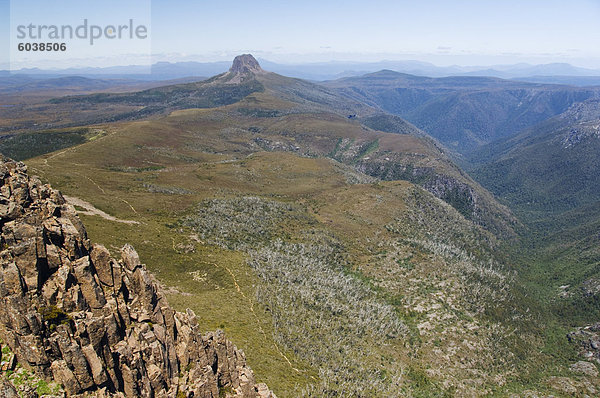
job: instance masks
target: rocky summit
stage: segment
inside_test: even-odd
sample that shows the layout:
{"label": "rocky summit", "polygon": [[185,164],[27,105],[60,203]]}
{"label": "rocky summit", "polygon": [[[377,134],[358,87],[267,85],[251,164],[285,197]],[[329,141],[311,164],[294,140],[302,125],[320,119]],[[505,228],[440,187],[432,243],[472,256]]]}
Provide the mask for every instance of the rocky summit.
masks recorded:
{"label": "rocky summit", "polygon": [[250,73],[265,73],[256,59],[250,54],[241,54],[243,55],[236,56],[229,71],[233,73],[249,74]]}
{"label": "rocky summit", "polygon": [[243,55],[236,56],[229,71],[219,76],[215,81],[215,83],[237,84],[254,79],[258,75],[263,75],[268,73],[267,71],[263,70],[257,60],[250,54],[241,54]]}
{"label": "rocky summit", "polygon": [[[68,396],[143,397],[245,397],[275,398],[265,384],[256,384],[252,370],[246,364],[245,356],[220,331],[201,335],[193,311],[175,312],[167,302],[159,285],[141,262],[134,248],[128,245],[121,249],[120,259],[114,259],[104,246],[90,243],[83,225],[72,206],[66,203],[60,192],[28,175],[24,164],[4,159],[0,163],[0,215],[1,237],[0,268],[0,337],[15,354],[20,364],[43,378],[61,383]],[[4,386],[3,390],[12,391],[11,386]]]}

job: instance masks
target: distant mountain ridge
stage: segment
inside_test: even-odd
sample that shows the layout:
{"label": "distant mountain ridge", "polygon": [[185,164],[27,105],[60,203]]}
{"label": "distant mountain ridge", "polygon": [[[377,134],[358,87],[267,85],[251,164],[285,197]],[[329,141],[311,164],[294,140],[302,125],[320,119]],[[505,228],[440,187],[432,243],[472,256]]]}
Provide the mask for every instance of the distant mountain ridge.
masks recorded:
{"label": "distant mountain ridge", "polygon": [[600,87],[576,87],[522,82],[491,77],[461,76],[434,78],[409,75],[388,70],[385,70],[357,77],[351,77],[323,83],[327,87],[335,90],[342,95],[402,117],[440,141],[454,151],[464,154],[503,137],[509,136],[559,114],[567,110],[572,104],[600,96]]}
{"label": "distant mountain ridge", "polygon": [[182,78],[173,80],[145,81],[121,78],[117,79],[111,78],[91,78],[79,76],[64,76],[49,78],[33,78],[29,76],[11,75],[11,76],[0,80],[0,94],[13,97],[13,101],[19,99],[15,96],[27,95],[42,96],[58,96],[78,94],[83,94],[95,92],[120,92],[141,90],[169,84],[185,83],[193,81],[203,80],[203,77],[196,77]]}
{"label": "distant mountain ridge", "polygon": [[[461,76],[484,76],[511,79],[536,79],[553,77],[555,83],[582,85],[591,77],[600,77],[600,69],[589,69],[577,67],[564,63],[556,63],[535,65],[523,64],[483,66],[446,66],[442,67],[426,62],[412,60],[367,62],[338,61],[309,63],[287,64],[273,62],[263,59],[258,59],[267,70],[287,76],[320,81],[352,76],[357,76],[386,69],[409,74],[432,77]],[[124,66],[53,69],[22,69],[11,73],[19,75],[42,76],[77,75],[89,77],[98,77],[110,75],[114,77],[126,77],[144,80],[160,80],[194,76],[211,76],[228,71],[230,62],[197,62],[193,61],[177,62],[161,62],[154,63],[151,67],[135,65]],[[0,71],[0,77],[8,75],[8,71]]]}

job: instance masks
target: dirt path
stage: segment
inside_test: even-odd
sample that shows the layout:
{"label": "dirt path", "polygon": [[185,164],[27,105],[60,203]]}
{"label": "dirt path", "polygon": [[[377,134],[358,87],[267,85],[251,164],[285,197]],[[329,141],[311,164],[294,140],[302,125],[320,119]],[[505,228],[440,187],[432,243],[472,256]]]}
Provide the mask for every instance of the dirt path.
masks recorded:
{"label": "dirt path", "polygon": [[124,223],[129,224],[141,224],[137,221],[131,220],[122,220],[108,214],[97,208],[90,203],[78,198],[64,195],[64,197],[68,203],[74,206],[85,209],[86,210],[78,210],[78,213],[88,215],[94,215],[99,216],[107,220],[111,221]]}
{"label": "dirt path", "polygon": [[[260,332],[263,336],[266,341],[270,341],[266,333],[262,327],[261,322],[259,318],[254,309],[254,303],[243,291],[238,283],[235,275],[227,266],[219,264],[212,262],[206,262],[212,265],[226,270],[230,275],[233,281],[235,287],[238,293],[247,301],[249,305],[249,309],[254,318],[258,328]],[[301,371],[293,366],[291,362],[285,354],[281,350],[277,344],[274,341],[272,344],[281,357],[284,358],[291,368],[293,370],[298,373],[301,373]]]}

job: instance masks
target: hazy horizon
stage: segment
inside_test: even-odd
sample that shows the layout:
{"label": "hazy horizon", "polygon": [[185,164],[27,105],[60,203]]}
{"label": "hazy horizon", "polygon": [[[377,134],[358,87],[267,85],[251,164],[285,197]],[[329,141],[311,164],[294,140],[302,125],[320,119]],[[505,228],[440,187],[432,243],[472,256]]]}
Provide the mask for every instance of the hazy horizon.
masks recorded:
{"label": "hazy horizon", "polygon": [[[462,0],[454,2],[430,1],[418,2],[377,0],[366,5],[354,0],[344,2],[308,0],[302,3],[282,4],[260,0],[252,2],[232,1],[225,4],[213,2],[192,3],[178,0],[168,2],[139,0],[122,5],[92,4],[63,0],[51,4],[38,0],[23,0],[12,7],[26,9],[27,17],[40,24],[79,23],[88,16],[91,23],[105,23],[137,18],[135,4],[147,7],[151,17],[149,28],[151,44],[146,54],[127,52],[124,41],[99,44],[89,51],[79,45],[77,53],[58,56],[34,54],[14,65],[13,69],[37,67],[42,69],[99,66],[116,66],[154,63],[163,61],[174,62],[190,61],[207,62],[230,61],[236,54],[247,53],[278,63],[293,64],[338,61],[367,62],[413,60],[432,63],[437,66],[487,66],[523,63],[533,64],[566,63],[579,67],[600,69],[600,29],[596,28],[600,15],[600,3],[592,0],[575,0],[570,2],[533,0],[525,2],[513,0],[502,2]],[[9,65],[10,41],[15,29],[11,22],[11,1],[0,0],[0,15],[5,15],[2,27],[0,70]],[[12,9],[12,17],[15,21],[20,12]]]}
{"label": "hazy horizon", "polygon": [[[568,62],[535,62],[535,60],[515,62],[503,62],[499,60],[494,63],[491,59],[489,63],[474,64],[455,62],[451,62],[449,56],[447,62],[436,62],[425,58],[395,57],[391,56],[377,59],[367,59],[343,57],[335,58],[300,59],[296,60],[279,56],[272,59],[257,55],[261,52],[240,52],[228,56],[206,59],[202,56],[187,56],[179,58],[172,58],[160,56],[152,57],[152,65],[163,63],[175,64],[180,63],[197,63],[201,64],[220,63],[231,63],[237,55],[246,54],[252,54],[258,61],[271,63],[283,66],[340,65],[368,65],[388,63],[408,63],[412,62],[426,64],[439,68],[452,68],[452,67],[478,70],[486,68],[524,66],[522,67],[532,66],[557,65],[561,64],[568,65],[578,68],[600,71],[600,67],[596,68],[582,66]],[[43,66],[28,68],[22,68],[15,71],[38,69],[51,71],[56,70],[81,69],[123,67],[132,67],[141,66],[141,64],[131,63],[98,65],[98,61],[107,59],[100,57],[89,59],[94,64],[80,63],[69,64],[64,66]],[[9,69],[0,64],[0,70]]]}

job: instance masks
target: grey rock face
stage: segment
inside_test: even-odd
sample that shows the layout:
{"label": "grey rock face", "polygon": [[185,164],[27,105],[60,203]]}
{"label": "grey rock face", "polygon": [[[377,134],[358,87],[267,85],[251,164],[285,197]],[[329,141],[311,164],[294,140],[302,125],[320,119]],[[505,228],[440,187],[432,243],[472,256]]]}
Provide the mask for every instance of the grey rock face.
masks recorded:
{"label": "grey rock face", "polygon": [[19,398],[18,392],[12,384],[2,376],[0,376],[0,396],[4,397],[5,398]]}
{"label": "grey rock face", "polygon": [[141,263],[134,249],[127,245],[122,249],[120,259],[114,259],[103,245],[92,245],[73,207],[67,204],[60,193],[28,174],[24,164],[3,159],[0,163],[0,216],[1,238],[0,265],[0,338],[9,346],[23,366],[46,378],[62,383],[69,397],[92,391],[97,396],[158,397],[198,397],[215,398],[227,390],[227,396],[242,397],[275,397],[264,384],[257,384],[243,354],[220,332],[201,335],[194,313],[189,310],[185,313],[176,312],[168,304],[157,282]]}
{"label": "grey rock face", "polygon": [[259,73],[265,73],[263,69],[260,66],[257,60],[250,54],[241,54],[243,55],[236,56],[233,62],[232,66],[229,71],[233,73],[240,74]]}
{"label": "grey rock face", "polygon": [[574,372],[587,375],[593,377],[597,377],[599,373],[598,374],[598,370],[594,364],[590,362],[584,361],[579,361],[572,365],[571,365],[570,369]]}

